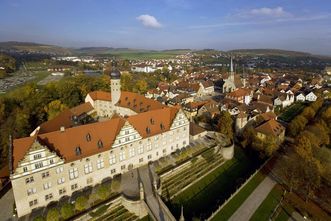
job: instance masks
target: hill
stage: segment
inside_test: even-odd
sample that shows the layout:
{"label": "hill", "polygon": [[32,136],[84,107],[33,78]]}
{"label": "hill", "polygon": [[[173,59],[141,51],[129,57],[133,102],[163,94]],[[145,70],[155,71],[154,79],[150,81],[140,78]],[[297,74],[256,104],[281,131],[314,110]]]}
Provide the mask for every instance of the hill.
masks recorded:
{"label": "hill", "polygon": [[284,56],[303,57],[312,56],[312,54],[304,52],[293,51],[277,49],[237,49],[233,50],[227,51],[227,53],[231,53],[243,55],[267,55]]}
{"label": "hill", "polygon": [[68,55],[72,54],[71,50],[67,48],[51,45],[42,44],[27,42],[20,42],[11,41],[7,42],[0,42],[0,51],[7,52],[19,52],[38,53],[45,54],[64,55]]}

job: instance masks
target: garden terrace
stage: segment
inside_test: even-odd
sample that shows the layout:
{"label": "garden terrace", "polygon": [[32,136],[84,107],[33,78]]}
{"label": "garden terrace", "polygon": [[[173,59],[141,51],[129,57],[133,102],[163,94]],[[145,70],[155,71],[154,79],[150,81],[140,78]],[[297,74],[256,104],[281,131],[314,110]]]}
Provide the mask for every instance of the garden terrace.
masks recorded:
{"label": "garden terrace", "polygon": [[167,198],[164,198],[168,207],[177,219],[180,215],[181,206],[184,206],[184,215],[186,220],[191,220],[195,217],[201,219],[205,219],[209,217],[212,212],[217,210],[218,206],[222,204],[225,200],[229,198],[234,191],[260,166],[262,162],[255,158],[251,159],[246,156],[241,148],[235,146],[235,151],[234,158],[225,162],[225,163],[218,165],[216,169],[215,169],[171,199],[167,201]]}
{"label": "garden terrace", "polygon": [[[139,220],[139,218],[133,214],[128,211],[124,206],[120,205],[117,205],[105,211],[103,211],[103,214],[98,214],[98,217],[96,218],[91,219],[91,221],[132,221]],[[96,212],[94,214],[98,212],[96,210]],[[92,214],[90,213],[90,215],[94,215]]]}
{"label": "garden terrace", "polygon": [[216,149],[212,148],[205,152],[201,155],[193,158],[189,163],[179,170],[174,174],[170,174],[169,176],[165,176],[163,180],[161,177],[162,189],[162,197],[168,198],[172,198],[176,193],[180,191],[185,187],[203,176],[207,173],[223,163],[224,161],[220,153],[214,153]]}

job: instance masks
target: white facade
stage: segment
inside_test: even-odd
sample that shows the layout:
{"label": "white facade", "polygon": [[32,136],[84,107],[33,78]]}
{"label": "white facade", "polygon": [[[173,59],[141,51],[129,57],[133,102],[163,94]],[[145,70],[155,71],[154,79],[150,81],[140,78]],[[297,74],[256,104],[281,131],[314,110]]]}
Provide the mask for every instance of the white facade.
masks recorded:
{"label": "white facade", "polygon": [[312,92],[311,92],[307,94],[305,98],[306,100],[312,102],[317,100],[317,96]]}

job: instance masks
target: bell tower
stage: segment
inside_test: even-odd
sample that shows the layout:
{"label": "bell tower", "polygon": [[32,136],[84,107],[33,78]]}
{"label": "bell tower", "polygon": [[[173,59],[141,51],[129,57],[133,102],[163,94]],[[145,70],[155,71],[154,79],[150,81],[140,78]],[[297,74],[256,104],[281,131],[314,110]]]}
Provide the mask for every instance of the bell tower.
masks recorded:
{"label": "bell tower", "polygon": [[121,74],[118,70],[113,70],[110,75],[111,81],[110,79],[111,87],[111,95],[112,103],[113,109],[119,100],[121,95],[121,86],[120,82]]}

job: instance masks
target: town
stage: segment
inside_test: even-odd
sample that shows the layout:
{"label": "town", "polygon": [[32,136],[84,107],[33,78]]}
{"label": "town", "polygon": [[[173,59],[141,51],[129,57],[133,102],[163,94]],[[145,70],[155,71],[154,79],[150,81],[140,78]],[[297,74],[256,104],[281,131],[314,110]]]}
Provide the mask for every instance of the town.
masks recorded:
{"label": "town", "polygon": [[241,0],[235,1],[190,0],[128,1],[103,0],[95,1],[0,1],[0,221],[203,221],[331,221],[331,92],[330,3],[305,1],[295,2],[253,0],[249,2]]}

